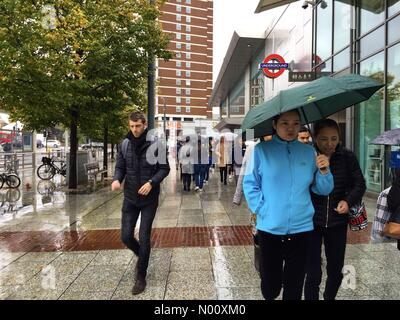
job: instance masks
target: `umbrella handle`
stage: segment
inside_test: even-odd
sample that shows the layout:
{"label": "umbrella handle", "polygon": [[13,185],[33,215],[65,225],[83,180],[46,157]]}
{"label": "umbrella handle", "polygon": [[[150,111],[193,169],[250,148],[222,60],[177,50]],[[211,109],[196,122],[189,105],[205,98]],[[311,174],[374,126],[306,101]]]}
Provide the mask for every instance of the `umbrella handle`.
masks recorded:
{"label": "umbrella handle", "polygon": [[[316,157],[318,157],[320,154],[316,149],[315,152]],[[328,167],[320,167],[322,168],[318,168],[323,171],[328,169],[326,168]]]}

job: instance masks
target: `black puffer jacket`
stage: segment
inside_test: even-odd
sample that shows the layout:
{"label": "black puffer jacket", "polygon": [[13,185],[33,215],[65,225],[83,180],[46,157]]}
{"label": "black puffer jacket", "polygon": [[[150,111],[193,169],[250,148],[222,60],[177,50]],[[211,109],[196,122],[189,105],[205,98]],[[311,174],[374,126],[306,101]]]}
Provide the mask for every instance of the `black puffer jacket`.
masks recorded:
{"label": "black puffer jacket", "polygon": [[[159,151],[166,146],[157,141],[145,141],[136,154],[133,145],[133,135],[130,131],[127,136],[129,140],[126,156],[125,159],[122,153],[122,146],[119,149],[113,180],[118,180],[122,183],[125,178],[124,191],[124,197],[137,206],[145,206],[158,200],[160,189],[160,184],[165,177],[168,176],[170,169],[165,151]],[[138,190],[150,179],[152,180],[152,189],[148,195],[144,196],[138,194]],[[153,163],[146,158],[147,150],[151,147],[149,153],[154,154],[153,161],[157,155],[161,158],[165,158],[163,161]],[[147,130],[142,134],[146,135]]]}
{"label": "black puffer jacket", "polygon": [[314,219],[314,225],[322,227],[333,227],[348,224],[348,214],[339,214],[334,210],[340,201],[344,200],[348,203],[349,207],[360,203],[365,192],[366,188],[365,180],[355,154],[353,152],[338,145],[335,152],[330,159],[330,169],[333,175],[334,181],[334,188],[329,196],[323,196],[315,194],[311,192],[312,201],[315,209]]}

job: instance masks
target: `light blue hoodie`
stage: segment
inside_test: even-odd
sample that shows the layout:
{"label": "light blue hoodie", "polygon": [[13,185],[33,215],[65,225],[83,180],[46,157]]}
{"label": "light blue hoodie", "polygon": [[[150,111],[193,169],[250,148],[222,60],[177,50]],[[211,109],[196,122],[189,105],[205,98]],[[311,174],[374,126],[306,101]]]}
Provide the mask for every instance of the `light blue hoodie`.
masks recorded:
{"label": "light blue hoodie", "polygon": [[283,235],[299,233],[313,230],[313,220],[314,210],[310,195],[310,187],[314,193],[322,195],[329,195],[334,186],[332,173],[321,174],[316,165],[316,153],[313,147],[295,140],[290,142],[282,140],[275,135],[271,141],[259,143],[255,148],[249,164],[249,169],[243,180],[243,189],[250,210],[257,214],[257,229],[277,235]]}

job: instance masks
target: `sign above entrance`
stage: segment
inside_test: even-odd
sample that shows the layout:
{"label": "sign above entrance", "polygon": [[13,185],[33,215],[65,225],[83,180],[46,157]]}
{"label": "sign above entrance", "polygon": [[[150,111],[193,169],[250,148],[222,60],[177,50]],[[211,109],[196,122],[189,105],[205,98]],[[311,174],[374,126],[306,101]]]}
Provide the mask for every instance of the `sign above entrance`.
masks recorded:
{"label": "sign above entrance", "polygon": [[318,72],[316,73],[312,71],[308,71],[296,72],[289,71],[289,77],[288,81],[291,82],[306,82],[314,80],[319,78],[323,76],[329,76],[332,74],[329,72]]}
{"label": "sign above entrance", "polygon": [[[283,72],[287,69],[289,68],[288,63],[286,63],[283,57],[277,54],[271,54],[266,57],[260,65],[260,69],[262,69],[265,76],[269,77],[270,78],[276,78],[283,74]],[[277,72],[273,72],[276,71],[277,69]]]}

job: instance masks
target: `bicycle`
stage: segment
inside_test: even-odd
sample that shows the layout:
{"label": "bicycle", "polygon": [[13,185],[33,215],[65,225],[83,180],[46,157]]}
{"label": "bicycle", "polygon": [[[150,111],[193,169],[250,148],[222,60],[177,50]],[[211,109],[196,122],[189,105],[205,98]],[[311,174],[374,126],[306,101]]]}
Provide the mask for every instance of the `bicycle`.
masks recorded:
{"label": "bicycle", "polygon": [[[49,180],[55,176],[56,174],[60,174],[65,177],[66,177],[66,169],[67,167],[65,162],[61,160],[55,160],[54,158],[42,157],[42,162],[43,164],[38,167],[37,172],[38,177],[43,180]],[[58,166],[54,163],[58,162],[62,165]]]}
{"label": "bicycle", "polygon": [[1,173],[0,176],[0,190],[3,186],[5,182],[9,188],[17,188],[20,186],[21,182],[20,178],[16,174],[12,173]]}

